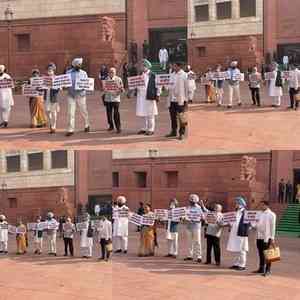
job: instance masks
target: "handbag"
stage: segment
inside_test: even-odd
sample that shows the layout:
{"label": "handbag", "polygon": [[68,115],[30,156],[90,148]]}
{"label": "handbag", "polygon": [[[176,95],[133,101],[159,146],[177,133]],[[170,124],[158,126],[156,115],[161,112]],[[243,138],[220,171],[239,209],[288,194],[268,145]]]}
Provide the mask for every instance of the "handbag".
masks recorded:
{"label": "handbag", "polygon": [[113,250],[113,246],[111,242],[107,244],[106,247],[106,251],[108,252],[112,252]]}
{"label": "handbag", "polygon": [[298,94],[294,94],[296,95],[294,96],[296,101],[300,101],[300,92],[296,93]]}
{"label": "handbag", "polygon": [[280,249],[277,245],[276,247],[272,247],[266,250],[264,250],[264,255],[267,262],[268,263],[276,262],[281,260],[280,253]]}
{"label": "handbag", "polygon": [[187,126],[188,124],[188,117],[187,112],[182,112],[178,114],[178,119],[181,126]]}

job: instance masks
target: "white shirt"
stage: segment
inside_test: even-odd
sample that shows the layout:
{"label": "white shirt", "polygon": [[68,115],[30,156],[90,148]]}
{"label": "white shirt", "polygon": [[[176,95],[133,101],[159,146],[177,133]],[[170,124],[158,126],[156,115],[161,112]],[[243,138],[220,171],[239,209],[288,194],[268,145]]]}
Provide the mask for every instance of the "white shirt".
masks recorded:
{"label": "white shirt", "polygon": [[99,242],[102,238],[103,239],[107,240],[112,239],[112,223],[108,220],[101,220],[100,223],[99,227],[97,229]]}
{"label": "white shirt", "polygon": [[259,239],[264,240],[266,244],[270,239],[275,239],[276,227],[276,215],[269,209],[267,209],[260,214],[259,220],[256,227],[257,229],[257,239]]}
{"label": "white shirt", "polygon": [[183,105],[185,104],[183,103],[188,101],[188,78],[186,72],[185,72],[182,70],[181,70],[174,74],[174,85],[172,91],[172,97],[173,101],[176,101],[179,105]]}

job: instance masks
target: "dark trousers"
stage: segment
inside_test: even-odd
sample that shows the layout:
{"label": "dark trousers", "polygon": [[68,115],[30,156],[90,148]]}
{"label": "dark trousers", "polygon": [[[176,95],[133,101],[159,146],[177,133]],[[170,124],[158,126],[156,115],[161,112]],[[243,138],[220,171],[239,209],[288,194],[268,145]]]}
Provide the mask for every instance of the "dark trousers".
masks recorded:
{"label": "dark trousers", "polygon": [[66,255],[68,255],[68,248],[69,250],[69,251],[72,257],[74,254],[73,239],[71,238],[64,238],[65,256]]}
{"label": "dark trousers", "polygon": [[207,263],[211,263],[211,256],[212,250],[214,251],[214,255],[216,264],[220,264],[221,262],[221,255],[220,242],[220,238],[214,236],[208,235],[207,236]]}
{"label": "dark trousers", "polygon": [[298,90],[293,88],[291,88],[289,89],[290,101],[290,108],[294,108],[297,109],[298,107],[298,101],[295,100],[295,96],[298,92]]}
{"label": "dark trousers", "polygon": [[107,117],[108,123],[110,128],[115,128],[118,130],[122,129],[121,128],[121,123],[120,118],[119,107],[120,103],[118,102],[106,102],[106,107]]}
{"label": "dark trousers", "polygon": [[267,250],[269,247],[269,243],[265,243],[264,240],[258,239],[257,240],[257,246],[259,257],[259,270],[262,272],[270,272],[271,270],[271,263],[266,263],[265,257],[264,254],[264,250]]}
{"label": "dark trousers", "polygon": [[286,197],[285,202],[288,203],[292,203],[293,201],[293,197],[292,192],[288,191],[286,193]]}
{"label": "dark trousers", "polygon": [[104,239],[100,239],[101,253],[101,258],[103,259],[107,258],[105,259],[109,259],[110,256],[110,252],[107,251],[106,247],[109,242],[109,241]]}
{"label": "dark trousers", "polygon": [[[177,135],[178,131],[178,114],[185,112],[185,108],[187,108],[183,105],[178,105],[178,103],[176,102],[171,102],[170,105],[169,110],[171,122],[171,130],[172,134]],[[180,124],[179,129],[179,135],[184,135],[186,131],[186,126],[185,126],[182,124]]]}
{"label": "dark trousers", "polygon": [[252,97],[253,104],[259,106],[260,106],[260,89],[258,88],[250,88]]}
{"label": "dark trousers", "polygon": [[284,191],[279,191],[279,195],[278,198],[280,203],[283,203],[284,201]]}

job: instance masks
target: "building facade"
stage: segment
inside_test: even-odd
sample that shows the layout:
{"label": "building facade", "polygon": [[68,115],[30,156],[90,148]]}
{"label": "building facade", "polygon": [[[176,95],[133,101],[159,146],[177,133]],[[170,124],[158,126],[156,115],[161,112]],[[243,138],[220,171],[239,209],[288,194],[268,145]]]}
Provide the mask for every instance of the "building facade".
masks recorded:
{"label": "building facade", "polygon": [[80,214],[83,210],[93,214],[95,206],[99,205],[106,214],[110,213],[112,197],[112,176],[111,151],[78,152],[61,150],[45,151],[22,151],[0,151],[0,213],[4,213],[12,222],[22,219],[25,221],[33,221],[38,215],[45,216],[48,211],[53,211],[56,216],[68,215],[73,216]]}

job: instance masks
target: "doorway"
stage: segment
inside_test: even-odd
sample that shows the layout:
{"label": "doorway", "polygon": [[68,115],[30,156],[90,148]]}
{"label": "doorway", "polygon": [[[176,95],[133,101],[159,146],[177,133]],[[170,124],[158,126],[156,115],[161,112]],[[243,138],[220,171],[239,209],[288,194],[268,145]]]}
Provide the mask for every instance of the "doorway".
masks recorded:
{"label": "doorway", "polygon": [[112,195],[89,195],[88,200],[87,208],[87,212],[91,215],[95,216],[95,206],[98,205],[100,206],[100,213],[105,215],[110,219],[111,219],[112,213]]}
{"label": "doorway", "polygon": [[187,61],[187,28],[183,27],[178,27],[176,28],[160,28],[150,29],[149,32],[150,56],[151,61],[156,62],[158,61],[158,53],[162,46],[166,47],[169,53],[169,58],[170,62],[180,61],[186,63]]}
{"label": "doorway", "polygon": [[300,169],[294,169],[294,185],[293,192],[294,190],[293,195],[293,202],[295,202],[298,189],[300,189]]}

